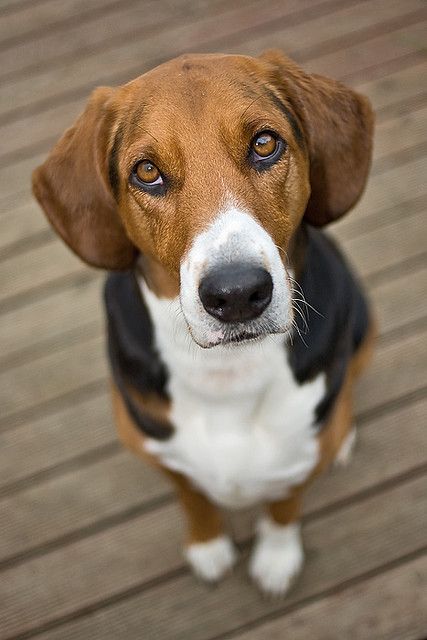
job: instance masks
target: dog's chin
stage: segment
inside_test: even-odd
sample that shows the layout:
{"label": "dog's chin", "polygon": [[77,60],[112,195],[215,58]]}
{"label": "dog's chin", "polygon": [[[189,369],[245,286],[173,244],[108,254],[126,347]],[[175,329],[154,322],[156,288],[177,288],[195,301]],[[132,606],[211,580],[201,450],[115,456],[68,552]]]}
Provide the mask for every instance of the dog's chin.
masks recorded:
{"label": "dog's chin", "polygon": [[207,332],[201,336],[199,332],[194,332],[189,325],[189,332],[194,342],[200,347],[204,349],[210,349],[222,346],[232,348],[236,348],[240,346],[252,343],[257,343],[261,342],[269,336],[274,335],[287,333],[287,327],[281,328],[280,329],[274,326],[258,328],[254,327],[246,327],[240,324],[233,325],[226,325],[222,328],[214,332]]}

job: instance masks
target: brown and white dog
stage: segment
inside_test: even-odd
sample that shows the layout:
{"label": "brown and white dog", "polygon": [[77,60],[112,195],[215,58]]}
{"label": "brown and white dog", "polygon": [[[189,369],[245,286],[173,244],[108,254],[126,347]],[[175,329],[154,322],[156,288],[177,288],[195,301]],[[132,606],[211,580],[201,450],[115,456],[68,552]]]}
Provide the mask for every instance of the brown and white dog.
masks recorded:
{"label": "brown and white dog", "polygon": [[353,438],[351,401],[353,380],[366,363],[371,346],[372,324],[364,297],[344,261],[330,240],[318,229],[346,213],[359,199],[369,173],[374,118],[368,100],[337,82],[306,73],[279,52],[270,50],[258,58],[229,55],[186,55],[162,65],[121,87],[96,89],[78,122],[64,134],[43,165],[33,173],[33,191],[58,234],[87,263],[110,270],[105,289],[109,350],[113,379],[113,405],[120,437],[126,445],[161,468],[175,484],[189,523],[185,554],[195,573],[209,581],[217,580],[233,565],[237,552],[224,530],[219,507],[238,508],[261,502],[265,505],[249,570],[264,592],[283,594],[304,563],[299,524],[301,496],[309,481],[335,459],[347,456]]}

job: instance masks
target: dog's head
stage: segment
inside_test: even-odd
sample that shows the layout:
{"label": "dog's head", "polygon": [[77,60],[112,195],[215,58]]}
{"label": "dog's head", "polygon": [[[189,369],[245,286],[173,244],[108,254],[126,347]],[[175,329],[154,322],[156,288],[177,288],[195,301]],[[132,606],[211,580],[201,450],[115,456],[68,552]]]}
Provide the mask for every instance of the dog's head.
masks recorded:
{"label": "dog's head", "polygon": [[109,269],[131,268],[137,256],[149,287],[160,297],[180,296],[182,309],[194,340],[203,347],[286,331],[291,320],[291,289],[288,257],[293,255],[302,219],[320,227],[342,216],[356,203],[365,185],[371,158],[373,115],[366,99],[335,81],[307,74],[279,52],[271,51],[258,58],[227,55],[188,55],[169,62],[116,89],[100,88],[94,92],[83,114],[59,141],[44,164],[33,172],[33,191],[57,232],[79,256],[92,265]]}

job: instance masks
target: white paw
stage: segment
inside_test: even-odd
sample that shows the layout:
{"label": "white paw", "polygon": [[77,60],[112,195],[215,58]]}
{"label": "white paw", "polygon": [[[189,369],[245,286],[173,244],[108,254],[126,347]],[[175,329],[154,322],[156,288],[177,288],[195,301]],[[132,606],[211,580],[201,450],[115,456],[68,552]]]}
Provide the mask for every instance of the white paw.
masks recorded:
{"label": "white paw", "polygon": [[204,580],[210,582],[214,582],[218,580],[231,569],[237,559],[237,555],[233,544],[229,537],[224,535],[216,538],[207,542],[190,544],[185,549],[184,553],[186,558],[195,574]]}
{"label": "white paw", "polygon": [[343,467],[348,465],[351,459],[352,455],[355,445],[357,432],[354,426],[349,432],[346,437],[342,443],[340,448],[335,458],[334,464],[339,467]]}
{"label": "white paw", "polygon": [[303,567],[304,556],[300,534],[300,525],[295,523],[285,526],[277,525],[265,517],[259,522],[257,541],[251,559],[249,568],[250,576],[267,595],[274,596],[284,596],[294,579]]}

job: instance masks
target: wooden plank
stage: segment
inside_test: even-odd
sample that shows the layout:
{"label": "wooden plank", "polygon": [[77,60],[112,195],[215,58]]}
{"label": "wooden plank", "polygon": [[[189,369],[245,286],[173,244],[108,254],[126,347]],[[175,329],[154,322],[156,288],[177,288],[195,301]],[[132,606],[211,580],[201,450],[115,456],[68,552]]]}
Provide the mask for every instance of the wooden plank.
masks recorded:
{"label": "wooden plank", "polygon": [[50,351],[54,345],[60,345],[64,334],[68,334],[80,327],[97,322],[101,333],[103,329],[103,309],[101,301],[101,288],[103,276],[87,279],[73,283],[68,287],[50,296],[44,297],[25,307],[0,315],[1,354],[0,363],[10,363],[14,361],[14,354],[21,353],[41,343],[40,356],[47,347]]}
{"label": "wooden plank", "polygon": [[409,149],[417,145],[423,138],[423,132],[425,132],[427,124],[427,106],[420,106],[420,108],[414,110],[409,113],[392,118],[382,122],[376,128],[373,171],[375,171],[377,163],[389,155],[401,151]]}
{"label": "wooden plank", "polygon": [[123,514],[132,507],[147,505],[156,499],[171,493],[171,488],[163,476],[123,449],[112,457],[82,468],[77,472],[73,469],[35,487],[17,493],[8,498],[1,499],[2,519],[2,535],[0,541],[0,563],[9,556],[22,553],[29,549],[46,544],[95,524],[100,520]]}
{"label": "wooden plank", "polygon": [[329,640],[334,637],[338,637],[342,640],[359,640],[377,638],[384,640],[396,640],[396,638],[422,638],[427,628],[427,609],[425,601],[425,594],[427,586],[427,555],[418,558],[335,594],[330,595],[290,613],[247,632],[233,636],[234,640],[282,640],[286,637],[296,640],[306,640],[311,637],[320,640]]}
{"label": "wooden plank", "polygon": [[50,400],[63,393],[83,387],[88,384],[106,377],[107,371],[104,353],[105,336],[86,339],[82,338],[76,345],[71,345],[53,353],[48,353],[38,359],[33,363],[26,363],[16,367],[12,370],[0,372],[0,393],[1,421],[6,422],[9,415],[33,406]]}
{"label": "wooden plank", "polygon": [[[140,0],[129,0],[124,4],[119,0],[67,0],[67,2],[58,2],[58,0],[47,0],[39,2],[25,2],[18,12],[10,12],[0,16],[0,34],[1,48],[8,48],[29,40],[39,39],[49,33],[65,32],[72,27],[91,22],[95,30],[97,25],[93,23],[96,18],[113,14],[118,22],[123,20],[124,8],[128,11],[134,8]],[[195,3],[190,0],[174,0],[173,5],[167,0],[162,0],[158,3],[163,9],[163,15],[170,19],[174,15],[184,15],[188,18],[192,14],[204,11],[213,11],[223,0],[201,0]]]}
{"label": "wooden plank", "polygon": [[62,465],[83,454],[95,453],[107,445],[118,442],[113,424],[110,398],[107,389],[88,399],[84,398],[77,403],[73,403],[62,410],[33,419],[29,423],[15,429],[0,432],[0,485],[4,494],[4,487],[15,485],[26,478],[31,477],[54,466]]}
{"label": "wooden plank", "polygon": [[39,154],[13,164],[0,168],[0,210],[5,212],[9,210],[28,203],[31,198],[32,201],[31,190],[31,174],[34,169],[46,159],[46,153],[39,153]]}
{"label": "wooden plank", "polygon": [[[168,56],[168,51],[182,50],[193,44],[192,37],[199,41],[201,34],[205,38],[213,33],[213,29],[218,29],[217,37],[228,35],[239,29],[250,28],[273,18],[287,15],[298,6],[291,0],[289,8],[276,0],[268,1],[268,13],[265,7],[253,1],[243,4],[238,0],[231,0],[224,5],[224,11],[203,11],[188,19],[184,14],[180,20],[170,20],[168,14],[160,3],[152,3],[148,6],[139,4],[129,11],[124,8],[121,17],[115,20],[113,16],[106,16],[92,22],[67,30],[66,34],[50,34],[33,43],[24,41],[22,45],[4,53],[4,69],[0,75],[1,79],[12,79],[18,75],[27,76],[51,68],[57,70],[59,66],[67,67],[69,63],[73,65],[78,61],[82,69],[83,78],[87,77],[84,71],[85,66],[93,61],[95,55],[99,58],[97,69],[110,68],[102,63],[106,55],[109,60],[115,58],[116,62],[110,72],[141,60],[148,55],[152,61],[155,57]],[[173,6],[169,5],[169,12],[173,16]],[[165,53],[162,48],[169,43]],[[302,8],[309,3],[304,0]],[[79,47],[84,56],[79,56]],[[158,23],[159,28],[151,28]]]}
{"label": "wooden plank", "polygon": [[[28,0],[0,0],[0,14],[2,17],[6,15],[13,14],[13,13],[22,11],[31,2]],[[33,0],[32,4],[37,4],[37,0]]]}
{"label": "wooden plank", "polygon": [[412,323],[425,316],[426,309],[425,304],[427,297],[427,266],[418,271],[403,275],[395,278],[371,289],[370,294],[373,300],[375,312],[380,330],[381,332],[397,330],[401,325],[403,316],[406,323]]}
{"label": "wooden plank", "polygon": [[48,67],[50,61],[55,61],[66,56],[72,56],[84,51],[99,51],[110,39],[114,42],[126,42],[128,38],[132,36],[138,26],[143,29],[138,35],[143,37],[162,25],[173,24],[180,14],[179,5],[167,4],[153,0],[147,0],[143,3],[132,1],[128,3],[116,3],[113,10],[102,12],[97,11],[93,17],[89,16],[84,20],[78,21],[74,25],[72,21],[66,29],[48,29],[38,38],[33,39],[24,37],[13,46],[2,51],[2,68],[0,77],[11,77],[21,74],[23,70],[29,69],[33,70],[39,66]]}
{"label": "wooden plank", "polygon": [[32,199],[24,203],[13,209],[4,210],[4,212],[0,212],[0,218],[2,226],[2,232],[0,240],[0,248],[2,260],[4,257],[4,250],[33,236],[47,230],[50,226],[35,201]]}
{"label": "wooden plank", "polygon": [[[387,225],[398,221],[405,217],[410,225],[411,217],[427,209],[427,195],[421,195],[411,198],[410,193],[401,192],[401,200],[397,199],[393,205],[376,211],[372,210],[367,206],[364,210],[369,211],[370,215],[366,216],[360,215],[364,212],[359,207],[345,216],[339,221],[328,228],[328,232],[337,237],[339,243],[354,239],[358,236],[364,235],[367,239],[369,233]],[[365,200],[365,205],[369,205],[369,201]]]}
{"label": "wooden plank", "polygon": [[403,202],[409,198],[414,199],[426,195],[427,191],[424,180],[426,163],[425,158],[417,158],[402,165],[391,168],[386,171],[371,178],[368,182],[366,190],[360,201],[350,214],[343,217],[338,224],[331,227],[339,233],[341,238],[349,237],[371,222],[377,216],[378,212],[386,212],[396,206],[396,203]]}
{"label": "wooden plank", "polygon": [[[343,6],[335,11],[333,16],[321,16],[296,26],[279,25],[267,34],[255,34],[248,42],[243,44],[249,55],[257,55],[265,49],[272,48],[281,48],[289,55],[304,61],[312,57],[316,58],[323,53],[319,47],[329,48],[337,39],[340,43],[335,49],[346,48],[352,44],[352,39],[363,39],[362,32],[369,34],[372,29],[389,21],[399,19],[403,21],[407,15],[425,7],[424,2],[404,3],[399,0],[392,0],[388,2],[381,0],[369,0],[369,10],[364,2],[353,6]],[[229,49],[231,53],[243,53],[242,44],[239,42],[235,44],[231,43]],[[347,68],[352,69],[352,62]],[[315,34],[321,34],[321,38]]]}
{"label": "wooden plank", "polygon": [[[75,468],[49,476],[44,481],[31,483],[22,490],[0,501],[4,524],[0,544],[0,564],[6,559],[55,541],[110,517],[124,515],[131,510],[142,509],[155,498],[164,498],[172,494],[171,488],[163,476],[128,452],[120,448],[116,454],[80,467],[77,474]],[[360,430],[357,454],[353,463],[343,470],[336,470],[317,481],[309,492],[306,500],[305,513],[309,515],[338,501],[347,500],[381,482],[386,482],[398,477],[427,462],[425,447],[425,425],[427,417],[427,398],[409,406],[372,420]],[[406,424],[404,441],[402,441],[402,424]],[[91,422],[85,427],[91,429]]]}
{"label": "wooden plank", "polygon": [[384,110],[400,100],[404,99],[409,101],[424,91],[419,79],[427,74],[427,61],[422,61],[409,67],[373,80],[366,82],[362,82],[357,85],[357,90],[369,97],[377,111]]}
{"label": "wooden plank", "polygon": [[412,216],[409,220],[402,219],[368,233],[347,240],[343,239],[342,243],[348,255],[353,257],[360,275],[366,278],[375,273],[386,269],[395,264],[422,254],[426,252],[426,235],[423,231],[424,227],[425,211]]}
{"label": "wooden plank", "polygon": [[[116,597],[125,590],[142,589],[147,582],[182,567],[182,560],[178,550],[181,531],[180,518],[174,504],[78,542],[4,572],[0,587],[0,594],[4,612],[2,633],[5,638],[46,624],[53,619],[76,613],[78,609],[94,606],[96,602]],[[287,599],[289,604],[323,591],[415,551],[425,544],[425,532],[427,512],[424,508],[427,485],[424,477],[396,487],[307,524],[304,531],[307,561],[302,577]],[[281,602],[264,600],[242,575],[243,569],[243,565],[215,591],[199,583],[187,574],[151,589],[79,621],[82,626],[74,637],[109,638],[124,637],[119,632],[126,620],[126,639],[141,638],[141,628],[148,637],[170,638],[170,621],[173,620],[174,640],[185,639],[201,640],[229,629],[256,619],[262,614],[280,609]],[[64,629],[58,629],[45,637],[64,637]],[[192,615],[187,615],[190,601]]]}
{"label": "wooden plank", "polygon": [[108,1],[104,0],[91,0],[87,2],[80,0],[69,0],[65,2],[59,2],[55,0],[47,0],[37,3],[26,4],[19,12],[0,16],[0,39],[3,47],[12,40],[34,37],[40,30],[57,29],[66,25],[76,18],[86,20],[95,12],[100,9],[106,12],[113,10],[118,4],[117,0]]}
{"label": "wooden plank", "polygon": [[[371,418],[358,427],[356,446],[351,463],[344,468],[334,468],[316,480],[308,490],[305,500],[304,513],[307,515],[336,503],[348,500],[358,494],[367,491],[381,483],[387,483],[393,479],[404,475],[427,462],[427,458],[425,426],[427,422],[427,397],[410,404],[384,413],[378,417]],[[416,447],[420,447],[420,451],[416,452]]]}
{"label": "wooden plank", "polygon": [[326,69],[333,69],[334,77],[346,79],[352,82],[359,82],[369,77],[369,68],[373,69],[381,63],[388,62],[413,53],[423,51],[423,44],[425,40],[426,22],[419,13],[413,24],[371,39],[363,43],[363,47],[360,43],[355,45],[308,61],[307,67],[311,72],[324,73]]}
{"label": "wooden plank", "polygon": [[427,338],[427,331],[423,330],[401,339],[398,342],[379,346],[374,356],[373,362],[359,382],[355,394],[355,406],[358,413],[367,412],[379,404],[384,404],[404,395],[424,387],[427,376],[427,361],[425,357],[425,346]]}
{"label": "wooden plank", "polygon": [[80,260],[56,237],[49,244],[32,249],[22,255],[15,256],[3,262],[0,285],[0,300],[23,293],[43,283],[54,281],[64,275],[81,273],[85,268]]}

